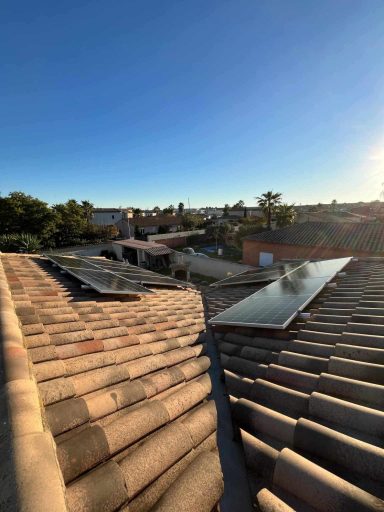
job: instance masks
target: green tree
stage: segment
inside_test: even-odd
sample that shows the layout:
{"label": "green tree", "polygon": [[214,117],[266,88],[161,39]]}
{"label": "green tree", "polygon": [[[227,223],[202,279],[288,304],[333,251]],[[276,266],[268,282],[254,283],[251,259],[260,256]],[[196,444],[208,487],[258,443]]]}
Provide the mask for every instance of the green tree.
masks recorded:
{"label": "green tree", "polygon": [[265,230],[262,226],[260,222],[258,223],[250,224],[248,223],[242,224],[238,230],[235,235],[235,245],[240,249],[242,248],[243,238],[250,235],[254,234],[259,233]]}
{"label": "green tree", "polygon": [[94,205],[90,202],[86,200],[82,200],[84,201],[81,201],[81,205],[83,212],[83,214],[85,218],[88,225],[91,224],[91,219],[92,221],[93,215]]}
{"label": "green tree", "polygon": [[220,241],[227,244],[229,235],[233,232],[233,227],[228,223],[221,224],[215,224],[211,225],[206,228],[206,234],[209,238],[213,238],[215,240],[216,248],[216,253],[218,248],[218,242]]}
{"label": "green tree", "polygon": [[172,215],[174,211],[174,205],[170,204],[172,205],[167,206],[169,207],[163,209],[163,214],[166,215]]}
{"label": "green tree", "polygon": [[0,235],[0,250],[4,252],[23,252],[30,253],[37,252],[41,246],[39,238],[33,235],[26,233],[19,233],[21,234]]}
{"label": "green tree", "polygon": [[226,217],[230,214],[229,213],[230,208],[229,204],[225,204],[223,210],[223,216]]}
{"label": "green tree", "polygon": [[278,205],[275,212],[276,216],[277,226],[280,228],[292,225],[295,221],[297,214],[295,209],[294,204],[281,203],[283,204]]}
{"label": "green tree", "polygon": [[333,212],[337,211],[336,210],[337,204],[337,200],[335,199],[333,199],[331,203],[330,211],[331,210]]}
{"label": "green tree", "polygon": [[134,216],[140,216],[140,215],[142,212],[143,211],[139,208],[133,208],[133,212]]}
{"label": "green tree", "polygon": [[155,206],[153,209],[153,210],[156,214],[157,215],[161,212],[161,208],[160,210],[159,206]]}
{"label": "green tree", "polygon": [[233,205],[233,209],[243,209],[245,205],[244,201],[243,200],[239,200],[238,202]]}
{"label": "green tree", "polygon": [[13,192],[5,197],[0,197],[0,234],[9,234],[28,233],[37,236],[45,245],[52,237],[56,228],[56,219],[55,212],[44,202],[22,192]]}
{"label": "green tree", "polygon": [[187,230],[193,230],[199,228],[197,227],[201,227],[204,222],[204,217],[200,215],[195,215],[187,213],[183,215],[182,220],[182,224],[184,229]]}
{"label": "green tree", "polygon": [[269,191],[265,193],[263,193],[260,197],[256,197],[258,204],[262,209],[266,219],[267,227],[270,231],[271,225],[272,216],[275,212],[277,207],[281,202],[282,194],[278,192],[274,193],[273,191]]}
{"label": "green tree", "polygon": [[158,229],[158,234],[165,234],[169,233],[169,226],[165,225],[160,225]]}
{"label": "green tree", "polygon": [[178,205],[178,213],[181,215],[185,214],[184,213],[184,203],[182,202],[181,201]]}
{"label": "green tree", "polygon": [[56,246],[74,245],[77,244],[84,236],[88,226],[86,217],[82,205],[72,198],[65,203],[54,205],[53,208],[57,216]]}

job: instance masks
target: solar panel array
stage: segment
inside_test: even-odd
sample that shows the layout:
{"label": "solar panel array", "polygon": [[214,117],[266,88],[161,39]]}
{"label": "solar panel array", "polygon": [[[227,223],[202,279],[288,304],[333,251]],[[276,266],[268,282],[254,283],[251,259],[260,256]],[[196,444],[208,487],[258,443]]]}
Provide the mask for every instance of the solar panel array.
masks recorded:
{"label": "solar panel array", "polygon": [[296,316],[322,289],[331,279],[347,265],[351,258],[335,259],[308,263],[276,281],[272,283],[211,319],[209,323],[215,325],[231,325],[278,329],[285,329]]}
{"label": "solar panel array", "polygon": [[153,291],[141,285],[141,283],[164,286],[183,287],[191,285],[182,281],[167,277],[145,269],[113,261],[89,257],[49,254],[45,255],[54,263],[67,272],[101,293],[134,295],[143,294],[151,294]]}
{"label": "solar panel array", "polygon": [[302,261],[298,262],[295,262],[272,265],[262,269],[254,270],[249,270],[226,278],[209,285],[215,287],[239,285],[262,282],[274,281],[279,279],[288,273],[293,271],[300,267],[306,265],[309,261]]}
{"label": "solar panel array", "polygon": [[81,259],[101,269],[107,270],[126,278],[134,282],[148,284],[160,285],[178,287],[192,287],[191,283],[189,283],[166,276],[157,273],[143,268],[128,264],[125,264],[117,261],[113,261],[105,259],[82,256]]}

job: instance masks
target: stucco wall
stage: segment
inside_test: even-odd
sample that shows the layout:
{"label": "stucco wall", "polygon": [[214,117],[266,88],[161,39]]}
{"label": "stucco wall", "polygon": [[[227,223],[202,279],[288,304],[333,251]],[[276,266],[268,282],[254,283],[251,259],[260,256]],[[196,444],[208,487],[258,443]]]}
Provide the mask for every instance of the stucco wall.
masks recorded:
{"label": "stucco wall", "polygon": [[81,246],[77,246],[61,248],[56,249],[52,252],[63,253],[74,253],[85,256],[100,256],[101,251],[106,250],[112,251],[112,243],[106,243],[104,244],[91,245]]}
{"label": "stucco wall", "polygon": [[217,279],[222,279],[231,275],[239,273],[253,268],[253,267],[215,258],[202,257],[180,253],[176,253],[176,261],[190,262],[190,272],[204,275],[216,278]]}
{"label": "stucco wall", "polygon": [[259,258],[260,252],[264,252],[273,253],[273,261],[275,262],[282,259],[317,258],[322,258],[327,259],[351,256],[361,257],[384,256],[384,252],[379,254],[366,251],[352,251],[348,249],[330,248],[305,246],[282,244],[259,242],[252,240],[243,240],[243,258],[244,264],[257,266],[259,263]]}
{"label": "stucco wall", "polygon": [[117,212],[114,211],[110,212],[94,212],[92,220],[91,219],[92,224],[99,225],[113,225],[117,222],[121,220],[123,216],[122,212]]}
{"label": "stucco wall", "polygon": [[164,234],[150,235],[147,237],[148,241],[155,241],[156,243],[163,244],[171,248],[179,247],[185,245],[187,245],[188,241],[188,237],[196,235],[204,235],[206,230],[201,230],[186,231]]}

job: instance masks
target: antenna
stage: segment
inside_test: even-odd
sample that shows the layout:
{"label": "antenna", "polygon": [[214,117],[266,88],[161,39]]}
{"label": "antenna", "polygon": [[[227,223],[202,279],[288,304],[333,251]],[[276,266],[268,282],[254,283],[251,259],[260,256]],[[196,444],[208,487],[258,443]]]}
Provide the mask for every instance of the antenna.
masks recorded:
{"label": "antenna", "polygon": [[382,189],[380,193],[379,199],[382,203],[384,200],[384,182],[382,182]]}

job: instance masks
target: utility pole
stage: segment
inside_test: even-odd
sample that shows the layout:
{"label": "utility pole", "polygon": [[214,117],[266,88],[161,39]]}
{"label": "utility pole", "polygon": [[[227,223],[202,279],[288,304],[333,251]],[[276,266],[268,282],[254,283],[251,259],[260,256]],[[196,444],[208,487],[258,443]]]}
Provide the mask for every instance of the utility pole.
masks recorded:
{"label": "utility pole", "polygon": [[189,196],[188,198],[188,205],[189,213],[191,213],[190,202]]}

